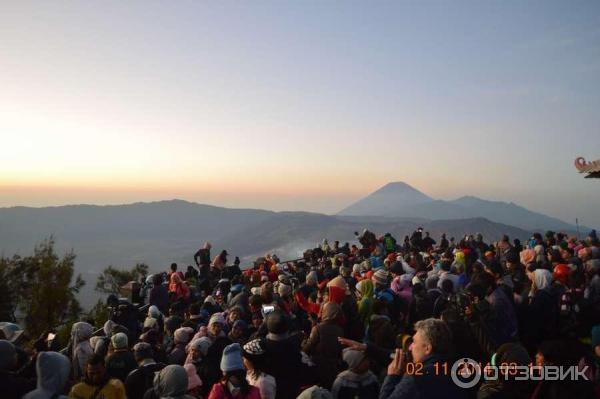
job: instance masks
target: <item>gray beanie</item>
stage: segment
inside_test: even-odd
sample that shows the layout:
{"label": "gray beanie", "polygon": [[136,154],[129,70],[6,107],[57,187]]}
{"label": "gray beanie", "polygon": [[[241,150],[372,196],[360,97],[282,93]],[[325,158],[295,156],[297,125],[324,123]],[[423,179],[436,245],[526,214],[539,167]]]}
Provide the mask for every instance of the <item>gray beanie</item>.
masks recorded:
{"label": "gray beanie", "polygon": [[351,370],[359,366],[366,356],[364,352],[351,349],[352,348],[345,348],[343,351],[343,359],[348,365],[348,369]]}

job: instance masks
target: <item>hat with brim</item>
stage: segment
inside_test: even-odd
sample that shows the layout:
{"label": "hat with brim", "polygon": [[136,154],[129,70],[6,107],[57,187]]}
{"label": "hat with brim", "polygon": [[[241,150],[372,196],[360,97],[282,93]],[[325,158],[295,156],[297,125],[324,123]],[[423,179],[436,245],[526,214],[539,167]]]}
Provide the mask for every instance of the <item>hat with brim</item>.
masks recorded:
{"label": "hat with brim", "polygon": [[0,323],[0,330],[4,336],[4,340],[5,339],[12,343],[18,340],[24,332],[22,328],[16,324],[7,322],[2,322],[4,323]]}

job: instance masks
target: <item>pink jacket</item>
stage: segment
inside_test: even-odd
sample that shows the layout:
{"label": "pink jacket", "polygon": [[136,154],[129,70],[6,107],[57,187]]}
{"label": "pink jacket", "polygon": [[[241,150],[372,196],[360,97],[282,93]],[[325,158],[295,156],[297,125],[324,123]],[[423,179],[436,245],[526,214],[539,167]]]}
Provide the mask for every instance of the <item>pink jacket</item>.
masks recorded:
{"label": "pink jacket", "polygon": [[261,399],[259,389],[251,385],[249,391],[246,395],[241,395],[233,396],[228,393],[225,389],[223,383],[218,383],[213,385],[213,386],[207,399]]}

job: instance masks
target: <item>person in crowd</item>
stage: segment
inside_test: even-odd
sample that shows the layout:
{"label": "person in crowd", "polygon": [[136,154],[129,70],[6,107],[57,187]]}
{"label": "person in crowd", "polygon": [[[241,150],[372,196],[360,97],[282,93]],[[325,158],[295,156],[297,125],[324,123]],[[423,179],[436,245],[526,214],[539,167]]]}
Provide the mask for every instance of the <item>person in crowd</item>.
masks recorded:
{"label": "person in crowd", "polygon": [[303,370],[302,357],[300,349],[300,342],[297,336],[289,334],[289,321],[287,315],[280,310],[275,310],[267,315],[265,324],[267,329],[266,340],[266,366],[264,371],[275,378],[276,382],[276,399],[294,399],[299,394],[303,381]]}
{"label": "person in crowd", "polygon": [[149,293],[149,304],[155,306],[163,314],[167,314],[169,305],[169,296],[167,287],[163,283],[163,279],[161,274],[155,274],[153,277],[153,286]]}
{"label": "person in crowd", "polygon": [[205,397],[209,393],[211,388],[207,382],[211,379],[211,366],[207,357],[208,351],[213,342],[207,336],[194,339],[189,345],[189,353],[185,363],[187,364],[185,365],[192,364],[195,368],[196,373],[202,382],[200,389],[200,394]]}
{"label": "person in crowd", "polygon": [[71,368],[71,363],[67,357],[57,352],[42,352],[38,354],[36,362],[37,388],[23,397],[25,399],[66,399],[68,396],[62,395],[68,380]]}
{"label": "person in crowd", "polygon": [[85,374],[88,361],[94,352],[91,346],[90,341],[93,331],[93,326],[85,322],[78,322],[73,325],[71,331],[71,337],[73,349],[72,359],[71,360],[73,367],[73,377],[77,380],[81,379]]}
{"label": "person in crowd", "polygon": [[453,383],[449,375],[435,372],[435,366],[448,362],[448,356],[451,350],[452,340],[451,333],[445,322],[437,319],[427,319],[419,321],[415,324],[415,330],[410,347],[412,363],[422,365],[422,374],[407,373],[407,358],[405,352],[401,349],[396,350],[394,358],[389,364],[386,377],[379,394],[379,399],[440,398],[466,398],[466,392]]}
{"label": "person in crowd", "polygon": [[173,296],[173,300],[177,302],[177,301],[182,302],[187,302],[190,298],[191,293],[189,288],[187,284],[179,274],[173,273],[170,278],[169,290],[169,294]]}
{"label": "person in crowd", "polygon": [[154,378],[153,383],[153,388],[149,389],[144,395],[144,399],[158,399],[162,398],[177,399],[194,399],[193,397],[187,394],[189,382],[187,372],[183,366],[177,365],[168,365],[158,372]]}
{"label": "person in crowd", "polygon": [[183,272],[176,270],[179,268],[178,267],[177,263],[172,263],[170,266],[170,271],[167,275],[167,281],[171,282],[172,280],[172,276],[176,274],[177,275],[178,275],[181,280],[184,280],[185,278]]}
{"label": "person in crowd", "polygon": [[120,380],[109,377],[106,371],[105,363],[103,358],[96,354],[94,354],[89,357],[85,371],[85,376],[83,381],[73,386],[69,394],[69,398],[80,399],[95,399],[99,398],[108,399],[127,399],[124,385]]}
{"label": "person in crowd", "polygon": [[10,341],[2,339],[0,342],[0,384],[2,396],[8,399],[19,399],[26,393],[32,391],[35,387],[34,383],[24,378],[19,376],[15,373],[17,364],[17,352],[15,346]]}
{"label": "person in crowd", "polygon": [[247,324],[244,320],[238,319],[232,325],[231,332],[227,335],[231,342],[236,342],[242,345],[246,342],[246,336]]}
{"label": "person in crowd", "polygon": [[529,265],[527,274],[532,283],[528,298],[525,304],[525,308],[526,316],[522,338],[527,348],[531,351],[538,344],[545,340],[556,338],[558,334],[559,328],[558,324],[560,316],[559,301],[560,297],[552,285],[553,278],[550,270],[538,268],[531,270],[531,265]]}
{"label": "person in crowd", "polygon": [[214,258],[211,267],[212,265],[212,269],[213,273],[217,276],[220,276],[221,274],[224,270],[227,265],[227,258],[228,254],[226,250],[222,250],[221,253]]}
{"label": "person in crowd", "polygon": [[220,366],[223,376],[221,380],[213,385],[209,395],[207,399],[261,399],[259,389],[254,386],[250,385],[246,379],[246,373],[242,358],[240,344],[234,343],[225,348],[221,359]]}
{"label": "person in crowd", "polygon": [[360,321],[367,327],[369,323],[372,312],[374,300],[374,287],[373,282],[369,279],[359,281],[356,285],[356,294],[358,302],[358,313]]}
{"label": "person in crowd", "polygon": [[156,362],[153,357],[152,345],[144,342],[138,342],[133,348],[134,357],[138,367],[129,373],[125,381],[125,386],[127,397],[129,399],[143,399],[145,392],[153,387],[153,381],[155,374],[164,368],[165,364]]}
{"label": "person in crowd", "polygon": [[246,377],[248,384],[258,388],[261,398],[262,399],[276,399],[276,381],[274,377],[264,372],[266,359],[266,344],[265,340],[261,338],[257,338],[245,344],[242,348],[242,353],[244,365],[247,372]]}
{"label": "person in crowd", "polygon": [[188,378],[187,394],[195,398],[203,398],[201,390],[202,386],[202,381],[198,375],[195,367],[191,364],[185,364],[184,367],[186,371]]}
{"label": "person in crowd", "polygon": [[[61,348],[46,332],[29,346],[25,333],[16,325],[1,323],[0,347],[0,398],[55,398],[68,391],[75,398],[182,398],[186,397],[294,399],[298,397],[375,398],[519,398],[600,397],[600,246],[595,232],[582,239],[555,232],[536,233],[521,247],[506,236],[491,245],[476,233],[435,245],[421,227],[397,246],[389,234],[378,236],[365,229],[355,244],[329,244],[304,251],[302,260],[281,263],[275,253],[258,258],[251,268],[238,274],[239,258],[228,268],[225,250],[216,258],[212,272],[209,243],[193,256],[200,270],[198,282],[187,287],[175,264],[168,273],[154,273],[149,287],[147,311],[113,294],[107,297],[109,318],[102,331],[83,321],[72,324],[69,344],[64,351],[70,359],[70,381],[63,385],[69,361],[52,351]],[[439,373],[458,359],[470,358],[490,365],[508,363],[523,365],[529,362],[528,351],[540,366],[577,366],[590,381],[544,381],[532,384],[518,380],[509,372],[499,370],[499,380],[486,380],[471,389],[463,390],[453,384],[448,373]],[[375,375],[385,377],[380,389]],[[188,278],[193,282],[196,272],[188,271]],[[160,276],[168,276],[165,285]]]}
{"label": "person in crowd", "polygon": [[128,344],[128,336],[121,332],[111,336],[111,343],[114,351],[106,358],[106,368],[108,376],[112,378],[116,378],[123,382],[124,382],[128,374],[137,367],[137,364],[134,356],[129,349]]}
{"label": "person in crowd", "polygon": [[337,375],[341,356],[341,347],[337,339],[343,336],[344,331],[340,324],[340,320],[342,316],[342,309],[336,302],[327,302],[323,307],[321,318],[321,322],[312,328],[309,338],[303,346],[303,352],[310,356],[311,360],[316,364],[320,382],[320,386],[329,389]]}
{"label": "person in crowd", "polygon": [[531,397],[534,387],[531,381],[517,378],[515,366],[526,367],[531,364],[531,359],[525,348],[518,343],[511,343],[502,344],[491,358],[490,365],[498,368],[499,378],[487,380],[480,385],[477,394],[477,399],[511,398],[520,399],[527,399]]}
{"label": "person in crowd", "polygon": [[343,352],[343,360],[348,366],[347,370],[343,371],[336,377],[331,390],[332,395],[334,399],[368,399],[378,397],[380,388],[377,378],[370,369],[370,363],[369,359],[364,351],[355,350],[351,348],[345,348]]}
{"label": "person in crowd", "polygon": [[187,356],[186,351],[186,346],[192,338],[194,333],[193,329],[189,327],[181,327],[174,331],[174,345],[172,349],[167,356],[167,363],[172,364],[184,365]]}

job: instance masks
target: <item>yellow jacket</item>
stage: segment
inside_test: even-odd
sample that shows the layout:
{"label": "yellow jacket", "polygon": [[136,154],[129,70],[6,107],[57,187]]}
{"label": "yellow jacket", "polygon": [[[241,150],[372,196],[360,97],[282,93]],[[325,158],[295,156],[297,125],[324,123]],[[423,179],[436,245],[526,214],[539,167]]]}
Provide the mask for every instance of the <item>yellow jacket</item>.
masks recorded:
{"label": "yellow jacket", "polygon": [[[109,381],[96,396],[95,399],[127,399],[123,383],[117,379],[110,379]],[[69,394],[69,398],[84,399],[90,399],[98,387],[82,382],[73,386]]]}

